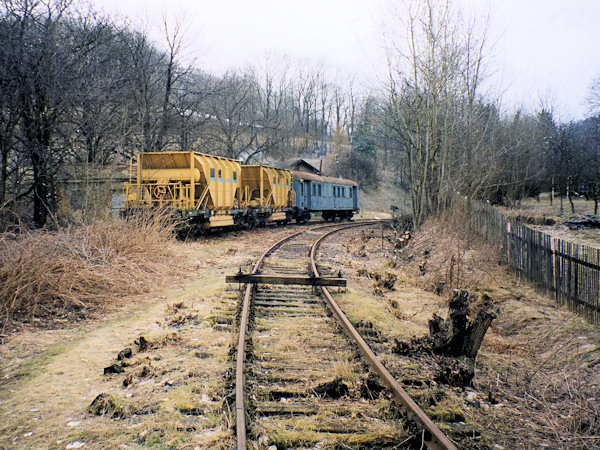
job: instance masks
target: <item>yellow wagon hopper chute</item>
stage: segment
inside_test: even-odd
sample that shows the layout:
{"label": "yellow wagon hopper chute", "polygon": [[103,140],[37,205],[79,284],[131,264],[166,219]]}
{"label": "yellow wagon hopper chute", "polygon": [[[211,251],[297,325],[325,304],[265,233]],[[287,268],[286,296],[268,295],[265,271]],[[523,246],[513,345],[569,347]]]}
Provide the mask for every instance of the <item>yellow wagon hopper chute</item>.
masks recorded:
{"label": "yellow wagon hopper chute", "polygon": [[180,211],[183,217],[201,222],[206,227],[217,227],[234,225],[234,215],[239,212],[238,191],[241,172],[241,164],[235,160],[192,152],[151,152],[138,154],[132,161],[130,172],[130,182],[125,184],[126,209],[161,207],[174,209]]}
{"label": "yellow wagon hopper chute", "polygon": [[291,210],[292,203],[291,182],[291,173],[287,170],[258,165],[242,165],[242,188],[240,192],[240,202],[242,206],[253,209],[265,219],[274,222],[283,222],[287,220],[287,212]]}

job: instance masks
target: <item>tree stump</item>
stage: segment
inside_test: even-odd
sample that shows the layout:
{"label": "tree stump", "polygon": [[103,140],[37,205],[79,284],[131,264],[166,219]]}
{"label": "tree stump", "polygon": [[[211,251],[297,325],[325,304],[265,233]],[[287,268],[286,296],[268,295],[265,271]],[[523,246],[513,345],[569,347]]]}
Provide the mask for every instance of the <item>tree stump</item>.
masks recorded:
{"label": "tree stump", "polygon": [[439,316],[435,314],[429,322],[430,335],[433,341],[433,351],[438,354],[456,357],[462,356],[474,359],[477,355],[486,332],[493,320],[497,316],[489,296],[482,294],[478,297],[461,290],[454,290],[449,306],[449,318],[445,320]]}

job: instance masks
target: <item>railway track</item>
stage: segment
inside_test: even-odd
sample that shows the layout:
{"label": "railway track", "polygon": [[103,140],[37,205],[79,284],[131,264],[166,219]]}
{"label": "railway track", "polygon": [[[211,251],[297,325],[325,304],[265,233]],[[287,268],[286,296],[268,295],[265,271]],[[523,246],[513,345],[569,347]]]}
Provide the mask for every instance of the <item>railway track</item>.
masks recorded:
{"label": "railway track", "polygon": [[[423,443],[429,448],[455,449],[454,445],[420,409],[383,366],[337,305],[325,287],[287,285],[247,284],[241,312],[236,364],[236,425],[238,449],[267,447],[273,445],[291,448],[336,447],[419,448]],[[353,227],[370,225],[370,223],[322,226],[290,235],[266,250],[253,267],[253,274],[288,277],[306,275],[318,277],[335,273],[320,273],[316,261],[317,249],[326,237],[333,233]]]}

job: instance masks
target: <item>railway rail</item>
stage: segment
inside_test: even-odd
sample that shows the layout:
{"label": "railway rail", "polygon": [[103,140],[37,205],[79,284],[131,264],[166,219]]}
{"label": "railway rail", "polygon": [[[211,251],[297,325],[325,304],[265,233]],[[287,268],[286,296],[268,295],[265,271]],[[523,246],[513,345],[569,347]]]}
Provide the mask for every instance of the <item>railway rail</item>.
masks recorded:
{"label": "railway rail", "polygon": [[[414,402],[378,359],[336,303],[325,286],[256,285],[246,283],[240,316],[235,375],[236,423],[237,446],[239,450],[275,442],[303,446],[324,442],[333,445],[384,447],[412,446],[422,442],[430,449],[456,449],[454,445]],[[358,224],[321,226],[289,235],[266,250],[253,266],[252,275],[295,277],[306,275],[323,280],[316,262],[317,249],[328,236],[346,229],[372,225],[380,222],[363,222]],[[388,395],[380,398],[381,384],[374,382],[364,362],[368,364],[387,388]],[[248,442],[247,420],[253,416],[252,426],[254,441]],[[329,309],[335,322],[327,315],[325,307]],[[251,363],[246,360],[249,354],[253,358]],[[345,336],[339,332],[339,325],[345,332]],[[405,414],[401,413],[398,405],[404,408]],[[251,324],[253,333],[248,336]],[[340,382],[342,378],[351,382]],[[358,358],[359,351],[364,359]]]}

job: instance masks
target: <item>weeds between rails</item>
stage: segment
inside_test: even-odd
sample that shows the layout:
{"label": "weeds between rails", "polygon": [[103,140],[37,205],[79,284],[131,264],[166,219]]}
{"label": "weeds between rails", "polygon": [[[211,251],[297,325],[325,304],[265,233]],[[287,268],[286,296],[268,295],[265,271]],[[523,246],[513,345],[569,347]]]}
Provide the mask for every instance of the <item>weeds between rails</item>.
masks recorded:
{"label": "weeds between rails", "polygon": [[[396,446],[400,443],[420,445],[421,434],[411,427],[412,422],[398,421],[399,414],[390,416],[383,413],[395,410],[389,393],[364,366],[354,347],[340,331],[335,322],[325,314],[322,302],[312,295],[310,289],[274,286],[261,287],[256,294],[254,311],[250,313],[248,305],[251,288],[247,287],[240,326],[241,330],[238,354],[236,401],[238,412],[238,446],[245,449],[245,427],[241,424],[245,419],[243,396],[239,386],[243,384],[243,354],[245,323],[249,316],[254,334],[248,346],[254,363],[248,375],[250,389],[248,394],[254,419],[250,429],[250,437],[256,445],[309,445],[321,442],[328,446],[347,445],[359,446],[372,445],[380,447]],[[264,270],[277,273],[299,273],[297,258],[308,250],[308,243],[298,243],[298,237],[292,243],[284,244],[271,255]],[[347,411],[361,411],[359,423],[354,423],[357,416],[347,417]],[[448,448],[455,447],[440,433]],[[260,262],[255,265],[254,271],[260,270]],[[376,407],[385,403],[386,407],[380,410]]]}

